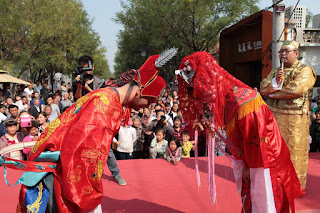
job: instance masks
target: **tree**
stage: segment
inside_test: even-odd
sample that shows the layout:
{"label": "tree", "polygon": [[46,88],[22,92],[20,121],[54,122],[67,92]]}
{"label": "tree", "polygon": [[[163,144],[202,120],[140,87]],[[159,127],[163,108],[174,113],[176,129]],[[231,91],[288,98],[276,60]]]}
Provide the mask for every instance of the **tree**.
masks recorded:
{"label": "tree", "polygon": [[18,75],[28,72],[32,80],[39,79],[43,73],[49,72],[52,77],[55,71],[70,75],[76,66],[77,60],[83,54],[90,55],[99,60],[95,60],[99,76],[109,77],[110,73],[107,61],[104,56],[106,50],[102,48],[99,36],[92,30],[90,20],[80,1],[76,0],[64,1],[66,0],[49,0],[45,1],[41,0],[3,0],[0,4],[0,65],[9,69],[18,71]]}
{"label": "tree", "polygon": [[196,51],[207,51],[213,54],[217,49],[220,32],[227,27],[259,10],[256,4],[259,0],[235,0],[231,1],[213,0],[130,0],[121,3],[123,10],[116,15],[115,21],[123,25],[125,29],[118,34],[118,50],[115,60],[115,75],[132,68],[137,68],[146,60],[140,56],[140,49],[143,45],[148,47],[148,55],[156,54],[165,49],[173,46],[179,48],[178,56],[174,58],[166,68],[167,71],[164,77],[168,80],[170,76],[173,76],[173,70],[177,68],[182,57]]}
{"label": "tree", "polygon": [[312,19],[313,15],[311,11],[307,8],[306,11],[306,27],[308,27]]}

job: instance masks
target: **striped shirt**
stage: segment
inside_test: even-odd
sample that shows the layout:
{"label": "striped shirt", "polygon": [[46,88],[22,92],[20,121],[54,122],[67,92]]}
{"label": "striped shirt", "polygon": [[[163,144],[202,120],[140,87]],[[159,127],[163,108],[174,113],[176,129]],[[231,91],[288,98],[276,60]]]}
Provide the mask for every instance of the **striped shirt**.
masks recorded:
{"label": "striped shirt", "polygon": [[182,140],[182,133],[184,130],[183,126],[182,128],[181,126],[179,131],[176,129],[179,129],[174,127],[174,132],[173,136],[178,139],[178,140],[181,144]]}

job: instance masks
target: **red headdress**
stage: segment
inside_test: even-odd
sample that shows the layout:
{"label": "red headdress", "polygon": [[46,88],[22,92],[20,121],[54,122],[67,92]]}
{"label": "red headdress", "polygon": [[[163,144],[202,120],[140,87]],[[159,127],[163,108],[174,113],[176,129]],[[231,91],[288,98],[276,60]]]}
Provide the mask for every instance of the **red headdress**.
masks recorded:
{"label": "red headdress", "polygon": [[[164,88],[165,88],[166,84],[163,78],[158,75],[161,67],[173,57],[174,57],[177,52],[177,48],[172,48],[165,51],[160,55],[156,55],[150,56],[142,66],[137,70],[129,70],[119,75],[120,79],[116,81],[110,81],[109,85],[118,87],[123,85],[132,80],[138,83],[140,90],[140,97],[148,97],[157,98]],[[131,109],[127,107],[124,113],[125,124],[127,124],[131,110]]]}
{"label": "red headdress", "polygon": [[177,53],[177,49],[176,48],[172,48],[165,51],[160,55],[156,55],[150,56],[144,64],[137,70],[137,74],[134,76],[133,80],[137,82],[140,87],[140,93],[142,97],[152,97],[156,98],[158,97],[160,93],[166,85],[165,81],[162,77],[158,76],[160,68],[167,62]]}
{"label": "red headdress", "polygon": [[107,85],[118,87],[122,86],[131,80],[137,82],[140,88],[140,95],[143,97],[152,97],[157,98],[163,89],[166,85],[164,79],[158,75],[161,67],[173,57],[174,57],[177,52],[177,48],[171,48],[158,55],[154,55],[149,57],[146,61],[138,70],[134,70],[134,69],[121,73],[118,80],[111,80],[107,82]]}
{"label": "red headdress", "polygon": [[251,88],[234,77],[221,67],[217,63],[213,56],[206,52],[196,52],[182,59],[179,69],[179,100],[181,109],[185,119],[188,123],[192,123],[197,118],[197,114],[201,114],[207,111],[212,112],[214,116],[214,122],[216,127],[224,126],[224,114],[227,101],[233,97],[233,92],[235,88]]}
{"label": "red headdress", "polygon": [[139,84],[140,88],[140,93],[143,98],[145,96],[157,98],[159,95],[161,91],[166,85],[165,81],[162,77],[158,76],[159,72],[159,68],[155,66],[155,62],[159,57],[159,55],[154,55],[149,57],[145,63],[137,71],[137,73],[133,79],[135,81]]}
{"label": "red headdress", "polygon": [[[219,128],[225,126],[224,117],[228,101],[234,97],[233,91],[237,88],[249,88],[249,87],[234,77],[222,68],[210,54],[206,52],[197,52],[183,58],[179,70],[176,71],[176,74],[180,74],[178,79],[179,81],[179,97],[180,107],[185,121],[191,124],[198,118],[197,114],[201,114],[208,112],[211,117],[211,125],[209,129],[214,128],[216,133],[219,133]],[[212,203],[215,203],[216,199],[216,193],[214,167],[215,136],[207,131],[208,161],[209,189],[210,198]],[[198,166],[197,149],[197,130],[195,133],[195,143],[196,165],[198,187],[200,185],[200,178]]]}

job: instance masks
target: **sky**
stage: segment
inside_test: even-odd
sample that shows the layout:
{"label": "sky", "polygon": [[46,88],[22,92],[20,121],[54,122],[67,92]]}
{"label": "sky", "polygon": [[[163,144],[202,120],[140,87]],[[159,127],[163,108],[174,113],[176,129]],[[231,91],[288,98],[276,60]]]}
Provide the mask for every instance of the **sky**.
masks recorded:
{"label": "sky", "polygon": [[[119,24],[115,23],[112,19],[115,18],[117,12],[121,11],[122,9],[120,4],[120,0],[82,0],[84,5],[84,9],[88,12],[89,18],[93,20],[92,29],[99,34],[102,44],[107,50],[106,57],[108,61],[111,72],[113,72],[114,60],[115,54],[117,50],[117,34],[124,28]],[[314,14],[312,15],[320,14],[320,0],[300,0],[299,6],[305,6]],[[273,1],[271,0],[260,0],[260,2],[258,5],[260,9],[264,9],[272,5]],[[298,0],[285,0],[286,7],[295,6]]]}

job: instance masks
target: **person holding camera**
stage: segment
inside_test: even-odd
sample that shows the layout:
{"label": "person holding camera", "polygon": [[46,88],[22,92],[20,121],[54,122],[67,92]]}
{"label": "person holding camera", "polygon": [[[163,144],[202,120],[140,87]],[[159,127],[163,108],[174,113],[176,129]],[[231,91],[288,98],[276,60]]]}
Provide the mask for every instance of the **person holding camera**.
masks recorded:
{"label": "person holding camera", "polygon": [[148,131],[156,132],[155,131],[155,130],[160,128],[164,129],[165,138],[167,141],[171,140],[172,137],[174,133],[174,131],[173,127],[170,122],[166,119],[165,112],[162,110],[157,110],[156,113],[156,119],[152,121],[151,122],[148,126]]}
{"label": "person holding camera", "polygon": [[83,96],[90,92],[94,91],[94,90],[106,87],[104,78],[103,80],[93,75],[94,67],[93,61],[92,57],[86,55],[82,55],[78,60],[78,66],[74,73],[75,77],[75,80],[73,86],[73,93],[75,94],[75,98],[78,99]]}
{"label": "person holding camera", "polygon": [[[35,120],[31,120],[30,118],[30,122],[29,124],[26,128],[28,132],[28,135],[24,137],[23,142],[37,141],[38,139],[38,125],[39,125],[37,121]],[[24,147],[23,152],[27,157],[31,150],[31,149],[32,148],[25,148]]]}
{"label": "person holding camera", "polygon": [[156,115],[159,110],[163,110],[165,113],[166,120],[173,126],[173,121],[170,115],[166,113],[166,112],[161,105],[156,103],[153,108],[151,112],[151,116],[149,118],[147,122],[148,126],[151,122],[151,121],[156,120],[157,116]]}
{"label": "person holding camera", "polygon": [[[78,66],[76,71],[75,72],[75,78],[73,90],[75,94],[75,96],[74,96],[76,100],[80,98],[88,93],[101,88],[105,88],[106,87],[105,82],[104,80],[97,77],[93,75],[94,67],[93,61],[92,57],[86,55],[82,55],[78,60]],[[112,149],[110,147],[110,150],[107,162],[108,167],[112,175],[112,176],[119,185],[126,185],[127,183],[122,177],[120,174],[120,171],[118,167],[116,158],[114,153]]]}

